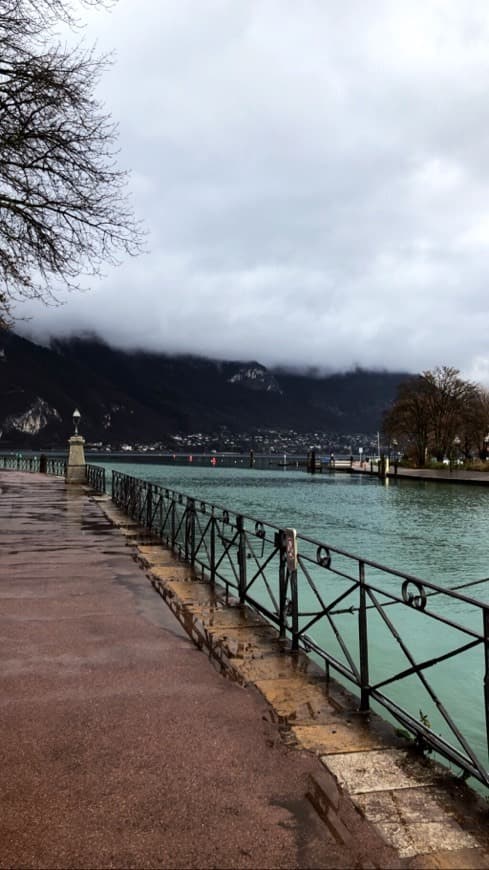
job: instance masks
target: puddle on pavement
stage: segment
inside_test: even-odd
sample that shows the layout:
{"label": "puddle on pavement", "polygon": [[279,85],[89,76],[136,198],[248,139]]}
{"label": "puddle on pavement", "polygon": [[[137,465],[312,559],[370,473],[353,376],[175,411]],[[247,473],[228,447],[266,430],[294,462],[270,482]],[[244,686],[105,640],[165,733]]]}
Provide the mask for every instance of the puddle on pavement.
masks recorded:
{"label": "puddle on pavement", "polygon": [[167,605],[156,597],[152,588],[145,577],[141,572],[141,577],[136,578],[130,575],[116,574],[113,581],[130,592],[135,597],[137,612],[146,620],[179,638],[189,640],[186,633]]}

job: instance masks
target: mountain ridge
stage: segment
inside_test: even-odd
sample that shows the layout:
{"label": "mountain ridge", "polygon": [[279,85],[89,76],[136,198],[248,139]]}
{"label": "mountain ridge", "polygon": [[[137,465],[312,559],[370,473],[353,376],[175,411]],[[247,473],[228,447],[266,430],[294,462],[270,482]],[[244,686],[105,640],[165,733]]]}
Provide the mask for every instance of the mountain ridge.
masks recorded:
{"label": "mountain ridge", "polygon": [[82,414],[81,430],[87,440],[115,444],[123,442],[166,443],[172,434],[200,431],[208,433],[226,429],[235,433],[263,430],[327,431],[340,434],[352,432],[374,432],[379,428],[383,412],[394,398],[400,382],[410,375],[405,372],[370,371],[357,368],[350,372],[313,375],[292,369],[266,367],[257,361],[215,360],[190,354],[174,355],[144,350],[124,350],[112,347],[95,335],[52,340],[50,347],[39,345],[10,331],[0,333],[0,446],[58,446],[72,433],[72,412],[77,406]]}

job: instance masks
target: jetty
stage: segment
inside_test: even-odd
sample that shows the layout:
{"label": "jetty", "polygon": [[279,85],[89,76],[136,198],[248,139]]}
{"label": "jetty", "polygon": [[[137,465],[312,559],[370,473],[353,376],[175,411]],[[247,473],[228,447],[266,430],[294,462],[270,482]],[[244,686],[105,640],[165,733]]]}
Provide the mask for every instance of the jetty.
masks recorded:
{"label": "jetty", "polygon": [[[329,683],[303,650],[291,650],[280,635],[258,612],[202,576],[193,550],[173,552],[146,527],[91,484],[68,486],[62,476],[0,469],[0,543],[2,762],[0,866],[4,868],[212,868],[489,868],[488,803],[457,776],[418,751],[375,713],[359,712],[357,699],[332,679]],[[146,491],[145,517],[154,509]]]}

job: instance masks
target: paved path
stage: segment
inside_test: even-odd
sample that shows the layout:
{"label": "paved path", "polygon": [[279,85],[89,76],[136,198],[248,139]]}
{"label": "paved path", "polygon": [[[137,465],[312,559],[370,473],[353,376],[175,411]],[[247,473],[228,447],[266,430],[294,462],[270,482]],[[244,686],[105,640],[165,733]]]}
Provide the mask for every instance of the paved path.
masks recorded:
{"label": "paved path", "polygon": [[375,858],[375,843],[355,843],[348,849],[336,843],[305,797],[310,775],[321,776],[319,759],[285,746],[269,716],[269,707],[255,690],[241,688],[219,675],[206,656],[194,647],[133,560],[125,540],[84,492],[68,492],[63,481],[41,475],[0,471],[0,702],[2,783],[0,801],[0,866],[4,868],[338,868],[384,866]]}

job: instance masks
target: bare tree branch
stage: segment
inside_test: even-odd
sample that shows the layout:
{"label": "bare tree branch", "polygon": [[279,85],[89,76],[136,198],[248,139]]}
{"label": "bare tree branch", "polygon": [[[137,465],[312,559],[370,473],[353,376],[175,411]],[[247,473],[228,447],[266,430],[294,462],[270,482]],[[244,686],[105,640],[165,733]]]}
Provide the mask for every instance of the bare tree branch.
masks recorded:
{"label": "bare tree branch", "polygon": [[[80,276],[97,275],[103,263],[117,263],[122,254],[136,255],[141,252],[142,234],[126,194],[127,175],[117,167],[115,146],[117,127],[94,97],[96,86],[110,60],[82,47],[68,48],[52,40],[52,27],[60,21],[77,26],[71,6],[66,0],[0,0],[0,322],[11,322],[12,300],[37,298],[46,302],[54,299],[52,285],[78,290]],[[99,0],[85,0],[85,5],[108,5]]]}

